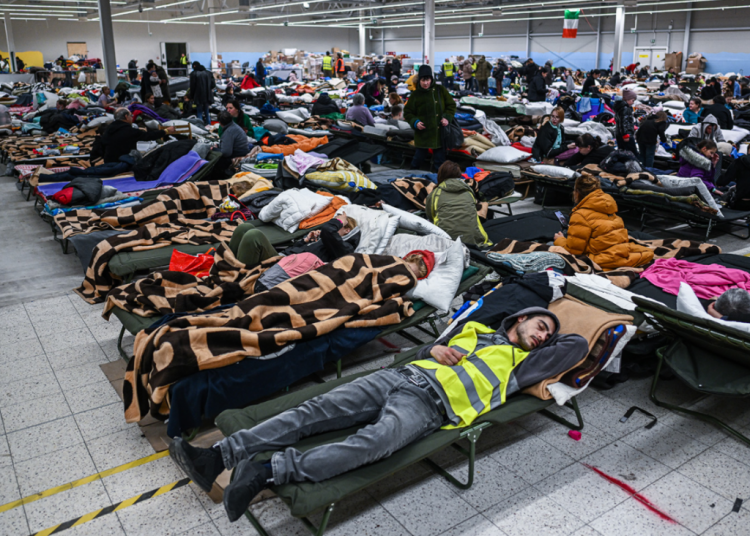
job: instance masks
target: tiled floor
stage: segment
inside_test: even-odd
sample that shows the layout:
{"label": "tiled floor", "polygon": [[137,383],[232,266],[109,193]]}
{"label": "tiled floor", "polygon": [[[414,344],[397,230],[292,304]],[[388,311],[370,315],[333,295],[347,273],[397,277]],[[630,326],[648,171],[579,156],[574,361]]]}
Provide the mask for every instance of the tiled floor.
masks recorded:
{"label": "tiled floor", "polygon": [[[563,427],[539,415],[483,432],[473,488],[460,492],[419,464],[335,506],[328,534],[345,536],[384,535],[511,536],[572,534],[578,536],[701,534],[720,536],[750,534],[750,514],[744,506],[738,514],[731,511],[736,498],[750,499],[750,449],[710,426],[672,414],[648,401],[648,380],[632,380],[607,392],[586,391],[579,399],[586,424],[581,442],[571,440]],[[120,325],[115,317],[108,323],[100,317],[102,306],[90,306],[67,290],[81,281],[80,268],[74,255],[63,256],[50,238],[49,227],[38,219],[9,182],[0,183],[0,199],[10,207],[0,228],[9,228],[24,220],[21,230],[0,236],[0,250],[15,253],[0,259],[0,505],[146,456],[154,452],[137,425],[124,423],[121,403],[99,365],[120,359],[115,345]],[[192,484],[65,532],[73,536],[188,534],[198,536],[252,535],[256,533],[245,519],[229,524],[221,507]],[[1,513],[0,535],[26,535],[183,478],[176,466],[167,458]],[[702,400],[675,381],[663,385],[667,400],[712,411],[750,434],[750,408],[740,401]],[[307,529],[276,498],[256,504],[252,509],[274,536],[307,535]],[[594,466],[635,488],[677,523],[665,522],[628,494],[596,474],[585,465]],[[368,362],[365,358],[384,349],[368,346],[349,358],[345,374],[390,363],[390,357]],[[467,463],[447,451],[435,458],[459,478],[465,475]],[[647,418],[637,412],[626,424],[618,421],[629,407],[635,404],[659,416],[659,424],[646,431]],[[728,252],[747,245],[725,235],[714,240]],[[540,208],[527,201],[514,205],[514,214]],[[412,345],[401,338],[393,340],[403,346]]]}
{"label": "tiled floor", "polygon": [[[736,498],[750,499],[750,449],[710,426],[675,415],[653,405],[648,398],[648,380],[632,380],[606,392],[588,391],[579,399],[586,424],[581,442],[571,440],[563,427],[539,415],[483,432],[474,487],[460,492],[421,465],[402,472],[336,506],[329,529],[332,535],[461,535],[502,536],[547,535],[748,534],[750,519],[744,507],[738,514],[731,511]],[[0,308],[0,332],[10,335],[0,340],[0,505],[148,455],[154,452],[136,425],[124,423],[121,403],[98,365],[119,358],[115,347],[119,324],[114,317],[110,324],[100,317],[101,306],[89,306],[73,294]],[[242,535],[255,533],[248,522],[228,523],[221,505],[215,505],[193,484],[70,530],[68,534],[141,534]],[[171,459],[165,458],[0,514],[0,534],[28,534],[183,478]],[[663,385],[666,399],[710,411],[750,434],[750,408],[740,402],[702,399],[673,381]],[[304,535],[307,529],[275,498],[258,504],[252,508],[273,535]],[[602,478],[586,466],[594,466],[634,488],[676,522],[666,522],[620,488]],[[636,412],[626,424],[618,420],[633,403],[659,416],[659,424],[646,431],[647,418]],[[446,451],[437,459],[459,478],[465,475],[467,463]],[[349,374],[366,368],[359,354],[346,369]]]}

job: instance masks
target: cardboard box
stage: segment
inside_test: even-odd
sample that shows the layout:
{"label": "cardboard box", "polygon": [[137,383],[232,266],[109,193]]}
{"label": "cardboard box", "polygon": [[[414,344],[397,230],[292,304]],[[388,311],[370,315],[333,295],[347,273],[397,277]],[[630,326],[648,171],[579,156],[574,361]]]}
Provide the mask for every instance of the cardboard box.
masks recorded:
{"label": "cardboard box", "polygon": [[699,74],[704,71],[707,63],[707,60],[699,53],[694,53],[689,56],[687,62],[685,72],[688,74]]}
{"label": "cardboard box", "polygon": [[665,70],[668,70],[673,67],[679,71],[682,69],[683,53],[681,52],[674,53],[667,53],[665,56]]}

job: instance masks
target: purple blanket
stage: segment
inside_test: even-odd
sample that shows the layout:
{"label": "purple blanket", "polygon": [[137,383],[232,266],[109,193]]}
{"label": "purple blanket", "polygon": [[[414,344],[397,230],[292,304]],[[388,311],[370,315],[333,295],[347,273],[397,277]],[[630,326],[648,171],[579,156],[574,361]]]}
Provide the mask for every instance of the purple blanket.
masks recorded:
{"label": "purple blanket", "polygon": [[141,104],[134,103],[130,105],[129,104],[128,108],[131,112],[138,111],[162,123],[166,122],[169,120],[159,116],[155,111]]}
{"label": "purple blanket", "polygon": [[[199,155],[192,150],[188,154],[174,161],[165,169],[157,180],[153,181],[137,181],[132,177],[125,177],[110,179],[102,179],[103,185],[115,187],[118,191],[125,193],[150,189],[165,185],[178,184],[185,181],[197,172],[207,161],[201,159]],[[59,183],[47,183],[38,185],[37,190],[48,197],[60,191],[68,182],[61,182]]]}

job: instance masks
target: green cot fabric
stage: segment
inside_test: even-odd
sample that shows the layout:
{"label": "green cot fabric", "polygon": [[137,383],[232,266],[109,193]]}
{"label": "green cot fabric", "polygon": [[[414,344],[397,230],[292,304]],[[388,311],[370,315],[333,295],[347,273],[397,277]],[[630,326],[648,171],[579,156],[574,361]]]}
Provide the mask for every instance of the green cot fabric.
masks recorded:
{"label": "green cot fabric", "polygon": [[642,312],[624,309],[601,297],[581,287],[574,284],[567,284],[567,293],[575,298],[580,300],[597,308],[612,313],[629,315],[633,316],[634,320],[633,325],[639,326],[645,321],[646,317]]}
{"label": "green cot fabric", "polygon": [[[714,344],[712,349],[707,349],[698,345],[695,340],[678,339],[668,347],[659,350],[666,362],[673,370],[678,377],[692,388],[701,392],[715,395],[744,397],[750,395],[750,355],[735,348]],[[725,359],[727,352],[733,353],[733,359]],[[744,366],[738,362],[742,360],[746,362]]]}
{"label": "green cot fabric", "polygon": [[[305,482],[274,486],[273,490],[290,508],[291,514],[296,517],[308,516],[397,472],[445,448],[459,439],[462,429],[438,431],[417,442],[407,446],[385,459],[319,483]],[[327,392],[340,385],[367,374],[361,373],[319,385],[241,410],[231,410],[220,413],[215,423],[225,436],[254,425],[295,406],[313,397]],[[510,398],[500,409],[487,413],[475,421],[474,425],[484,422],[499,424],[509,422],[550,406],[555,401],[545,401],[526,395],[519,395]],[[321,444],[339,441],[355,432],[357,427],[310,437],[294,446],[304,451]],[[401,359],[391,366],[400,366],[415,359],[419,347],[406,352]],[[260,453],[255,459],[261,461],[269,459],[272,453]]]}

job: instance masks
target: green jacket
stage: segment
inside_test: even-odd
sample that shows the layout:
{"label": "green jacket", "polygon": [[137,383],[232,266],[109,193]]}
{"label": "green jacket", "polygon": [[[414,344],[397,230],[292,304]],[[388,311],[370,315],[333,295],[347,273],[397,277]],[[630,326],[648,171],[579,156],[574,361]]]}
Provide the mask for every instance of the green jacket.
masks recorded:
{"label": "green jacket", "polygon": [[427,219],[442,229],[454,239],[460,237],[464,244],[482,245],[487,246],[492,244],[480,222],[476,207],[476,200],[470,187],[460,179],[447,179],[441,184],[434,188],[425,201]]}
{"label": "green jacket", "polygon": [[[454,117],[456,110],[456,104],[447,89],[440,85],[436,85],[433,79],[432,85],[426,90],[417,85],[417,89],[412,92],[404,108],[404,118],[415,131],[414,141],[415,147],[420,148],[437,149],[441,147],[441,139],[439,130],[440,120],[444,118],[450,122]],[[421,121],[427,127],[423,130],[417,129],[416,124]]]}
{"label": "green jacket", "polygon": [[488,80],[490,76],[491,72],[491,65],[485,59],[480,59],[477,63],[476,71],[475,76],[477,80]]}

